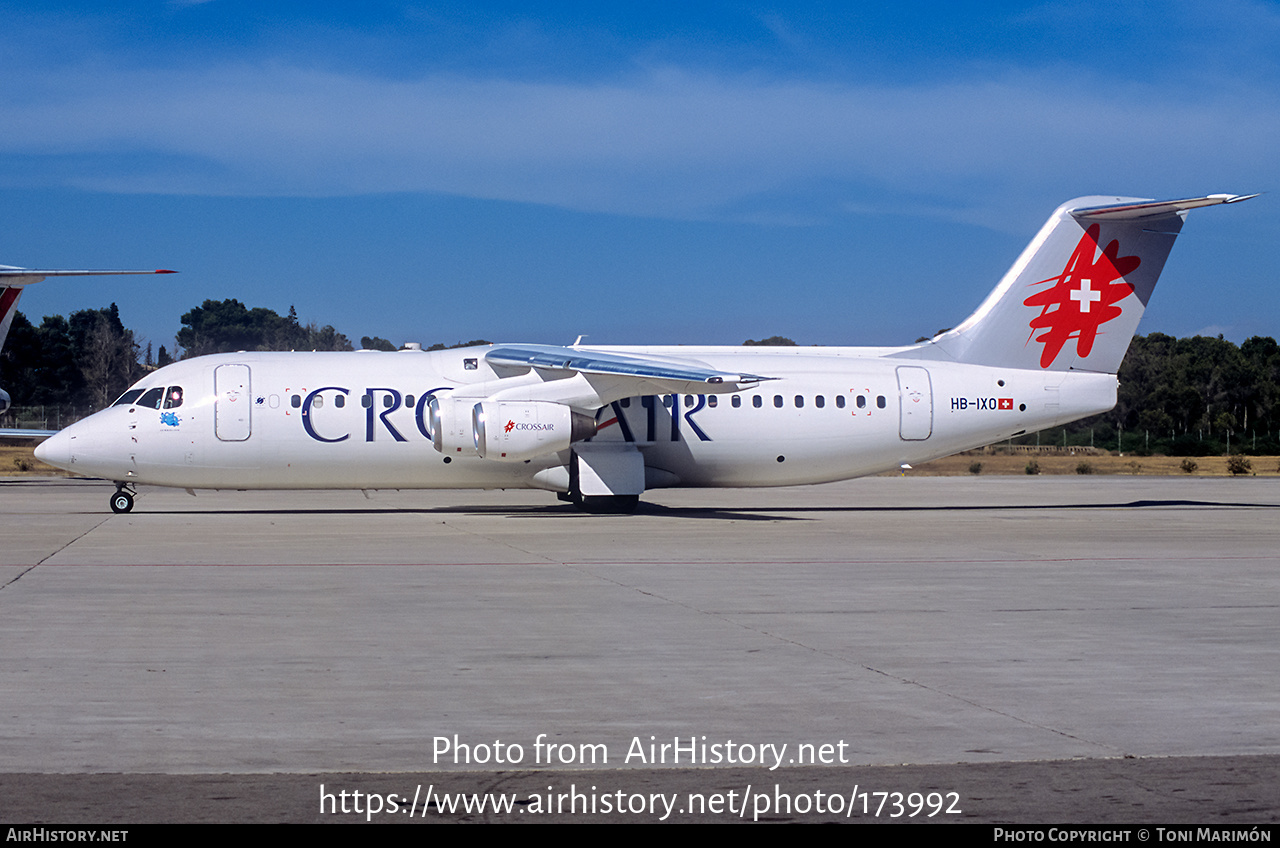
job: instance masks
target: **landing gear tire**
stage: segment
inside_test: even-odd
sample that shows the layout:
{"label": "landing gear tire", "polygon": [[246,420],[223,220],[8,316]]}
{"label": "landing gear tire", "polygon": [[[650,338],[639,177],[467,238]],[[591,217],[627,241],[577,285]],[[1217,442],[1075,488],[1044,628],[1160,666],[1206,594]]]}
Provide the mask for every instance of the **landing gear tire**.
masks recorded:
{"label": "landing gear tire", "polygon": [[636,511],[640,499],[640,495],[606,495],[604,496],[583,496],[581,507],[588,512],[598,514],[630,514]]}
{"label": "landing gear tire", "polygon": [[132,494],[123,490],[119,490],[111,497],[110,504],[112,511],[118,514],[129,513],[133,509],[134,503],[134,498]]}

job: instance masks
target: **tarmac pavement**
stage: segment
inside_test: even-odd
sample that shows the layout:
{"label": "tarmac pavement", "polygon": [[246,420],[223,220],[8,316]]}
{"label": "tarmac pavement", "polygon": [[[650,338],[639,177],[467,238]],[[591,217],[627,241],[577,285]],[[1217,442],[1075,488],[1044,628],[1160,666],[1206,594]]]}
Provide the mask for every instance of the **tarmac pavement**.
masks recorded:
{"label": "tarmac pavement", "polygon": [[[199,492],[142,488],[134,513],[113,516],[103,481],[0,480],[0,792],[3,821],[331,821],[365,816],[320,815],[320,784],[369,787],[506,788],[531,796],[585,784],[688,794],[764,786],[848,796],[849,786],[956,791],[962,811],[931,820],[1275,822],[1280,815],[1280,480],[1270,478],[875,478],[801,489],[653,491],[635,516],[584,515],[540,492]],[[770,820],[829,820],[813,810]],[[673,811],[667,820],[722,819]]]}

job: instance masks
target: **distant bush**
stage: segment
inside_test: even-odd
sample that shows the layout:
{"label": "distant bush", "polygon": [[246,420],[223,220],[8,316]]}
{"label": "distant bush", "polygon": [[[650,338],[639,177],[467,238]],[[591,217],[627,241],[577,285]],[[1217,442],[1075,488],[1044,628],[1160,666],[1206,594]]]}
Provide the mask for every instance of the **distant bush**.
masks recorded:
{"label": "distant bush", "polygon": [[970,474],[976,475],[980,474],[982,470],[983,464],[980,462],[974,461],[969,465],[968,470]]}
{"label": "distant bush", "polygon": [[15,467],[20,471],[25,472],[32,470],[32,462],[25,457],[17,457],[13,459]]}
{"label": "distant bush", "polygon": [[1192,474],[1196,472],[1198,465],[1194,460],[1188,458],[1181,461],[1180,466],[1182,471],[1188,474]]}
{"label": "distant bush", "polygon": [[1081,461],[1076,467],[1075,471],[1079,475],[1089,475],[1094,473],[1094,467],[1087,461]]}
{"label": "distant bush", "polygon": [[1207,440],[1200,438],[1196,433],[1178,435],[1169,446],[1169,454],[1176,456],[1192,456],[1199,457],[1210,456],[1221,452],[1220,443],[1215,440]]}
{"label": "distant bush", "polygon": [[1039,475],[1041,471],[1038,461],[1033,459],[1028,462],[1025,467],[1025,473],[1028,475]]}
{"label": "distant bush", "polygon": [[1231,454],[1227,460],[1227,469],[1233,475],[1239,475],[1251,473],[1252,469],[1250,460],[1240,454]]}

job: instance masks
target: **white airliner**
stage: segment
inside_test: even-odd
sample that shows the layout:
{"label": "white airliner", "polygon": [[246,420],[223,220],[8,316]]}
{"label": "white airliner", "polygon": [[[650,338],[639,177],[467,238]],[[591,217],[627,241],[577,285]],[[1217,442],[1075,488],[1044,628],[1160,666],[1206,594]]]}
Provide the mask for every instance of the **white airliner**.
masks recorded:
{"label": "white airliner", "polygon": [[[0,349],[2,349],[13,319],[18,301],[25,287],[53,276],[84,276],[176,273],[165,269],[151,271],[123,270],[39,270],[0,265]],[[43,438],[51,435],[56,431],[17,429],[0,430],[0,436],[15,438]],[[11,407],[11,396],[0,387],[0,416]]]}
{"label": "white airliner", "polygon": [[67,428],[38,447],[36,457],[56,467],[116,481],[112,510],[132,510],[136,484],[218,489],[541,488],[593,510],[630,510],[647,487],[781,486],[836,481],[918,463],[1110,410],[1116,402],[1117,371],[1188,209],[1248,199],[1226,194],[1164,201],[1104,196],[1079,198],[1059,208],[976,312],[960,325],[923,343],[893,348],[602,347],[507,344],[435,352],[241,353],[210,355],[182,361],[148,374],[110,407]]}

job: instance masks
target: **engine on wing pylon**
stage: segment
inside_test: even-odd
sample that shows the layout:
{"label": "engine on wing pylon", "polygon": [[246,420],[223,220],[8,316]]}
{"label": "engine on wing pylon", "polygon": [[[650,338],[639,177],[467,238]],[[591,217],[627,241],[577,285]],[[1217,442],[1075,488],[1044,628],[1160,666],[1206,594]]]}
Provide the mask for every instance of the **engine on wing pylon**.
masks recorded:
{"label": "engine on wing pylon", "polygon": [[573,443],[594,436],[597,428],[593,417],[573,410],[562,404],[547,402],[484,401],[475,405],[473,411],[473,430],[477,454],[482,458],[507,462],[518,462],[566,449]]}
{"label": "engine on wing pylon", "polygon": [[477,401],[473,399],[432,396],[428,408],[435,449],[448,456],[464,455],[504,462],[519,462],[566,449],[573,443],[594,436],[597,428],[594,417],[574,410],[564,404],[542,401]]}
{"label": "engine on wing pylon", "polygon": [[473,456],[477,455],[473,424],[473,415],[474,399],[457,399],[432,396],[428,404],[428,411],[433,443],[436,450],[448,456],[462,455]]}

